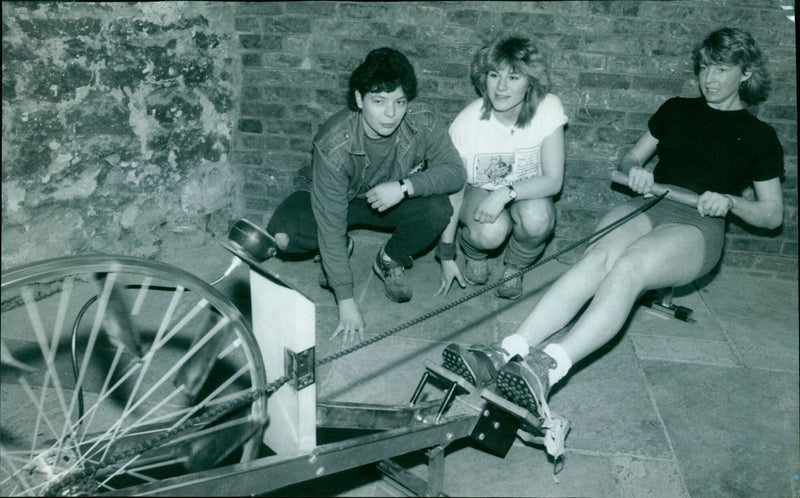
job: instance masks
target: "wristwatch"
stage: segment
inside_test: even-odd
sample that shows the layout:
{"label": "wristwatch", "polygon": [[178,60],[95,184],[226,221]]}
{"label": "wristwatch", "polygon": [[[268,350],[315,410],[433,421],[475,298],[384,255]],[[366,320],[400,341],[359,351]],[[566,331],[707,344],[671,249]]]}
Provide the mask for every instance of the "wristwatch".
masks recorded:
{"label": "wristwatch", "polygon": [[401,189],[404,198],[409,198],[410,196],[409,197],[408,187],[403,179],[399,180],[399,181]]}
{"label": "wristwatch", "polygon": [[517,193],[515,189],[514,189],[512,185],[508,185],[507,184],[509,201],[513,201],[517,197]]}

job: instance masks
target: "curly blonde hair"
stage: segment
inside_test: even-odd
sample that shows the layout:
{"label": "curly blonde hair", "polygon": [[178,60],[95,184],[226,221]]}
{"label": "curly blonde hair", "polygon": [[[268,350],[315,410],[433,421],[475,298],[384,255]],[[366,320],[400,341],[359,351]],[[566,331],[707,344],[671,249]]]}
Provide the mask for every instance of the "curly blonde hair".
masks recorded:
{"label": "curly blonde hair", "polygon": [[490,71],[496,71],[506,65],[512,70],[527,77],[529,85],[525,95],[522,108],[515,125],[521,128],[527,125],[533,118],[539,103],[550,90],[550,82],[549,69],[544,57],[533,42],[526,38],[513,36],[497,40],[493,43],[480,49],[475,55],[470,66],[470,78],[473,85],[483,99],[481,119],[488,119],[492,110],[492,104],[488,96],[486,83],[487,75]]}

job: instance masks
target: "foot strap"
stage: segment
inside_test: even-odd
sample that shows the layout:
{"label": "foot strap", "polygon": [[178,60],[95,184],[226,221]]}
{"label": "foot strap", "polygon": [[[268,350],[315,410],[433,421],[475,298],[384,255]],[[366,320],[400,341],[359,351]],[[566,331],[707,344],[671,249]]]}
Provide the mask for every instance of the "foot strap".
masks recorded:
{"label": "foot strap", "polygon": [[549,455],[553,456],[553,472],[554,480],[558,482],[556,475],[563,469],[565,461],[565,439],[571,427],[570,421],[564,417],[551,412],[551,416],[543,421],[540,429],[545,434],[542,436],[536,436],[522,429],[518,429],[517,436],[522,440],[532,444],[543,445]]}
{"label": "foot strap", "polygon": [[[550,411],[545,395],[540,400],[533,396],[539,403],[538,410],[542,420],[541,430],[545,433],[542,438],[532,438],[541,440],[539,444],[543,444],[548,454],[552,456],[554,460],[553,476],[557,483],[556,475],[560,472],[564,465],[565,439],[571,427],[569,420],[562,416]],[[536,381],[540,383],[540,393],[545,391],[539,378],[526,362],[522,362],[522,366],[530,371]]]}

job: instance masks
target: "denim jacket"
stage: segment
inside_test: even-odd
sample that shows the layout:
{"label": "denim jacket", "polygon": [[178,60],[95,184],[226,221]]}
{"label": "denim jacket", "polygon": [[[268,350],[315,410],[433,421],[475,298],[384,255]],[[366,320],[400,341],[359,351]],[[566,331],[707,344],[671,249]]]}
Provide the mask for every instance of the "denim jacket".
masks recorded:
{"label": "denim jacket", "polygon": [[[364,145],[365,137],[360,112],[344,109],[333,116],[322,126],[313,141],[313,169],[311,190],[312,206],[317,223],[319,246],[325,271],[338,301],[353,297],[353,279],[346,250],[347,217],[348,203],[355,198],[363,184],[366,170],[369,166]],[[453,193],[462,188],[466,179],[465,169],[444,125],[440,122],[430,105],[423,102],[415,101],[409,104],[406,115],[394,133],[397,153],[391,180],[404,180],[412,185],[414,196],[424,196]]]}

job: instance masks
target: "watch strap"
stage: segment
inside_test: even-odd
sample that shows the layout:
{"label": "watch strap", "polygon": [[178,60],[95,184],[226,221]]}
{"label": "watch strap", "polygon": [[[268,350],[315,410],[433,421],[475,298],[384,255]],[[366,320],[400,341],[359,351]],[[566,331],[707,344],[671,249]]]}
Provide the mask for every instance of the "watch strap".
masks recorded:
{"label": "watch strap", "polygon": [[512,185],[507,185],[507,187],[509,190],[508,195],[510,200],[515,200],[517,196],[517,192],[516,191]]}
{"label": "watch strap", "polygon": [[408,187],[403,179],[402,178],[399,182],[403,193],[403,197],[407,199],[408,198],[410,197],[408,190]]}

